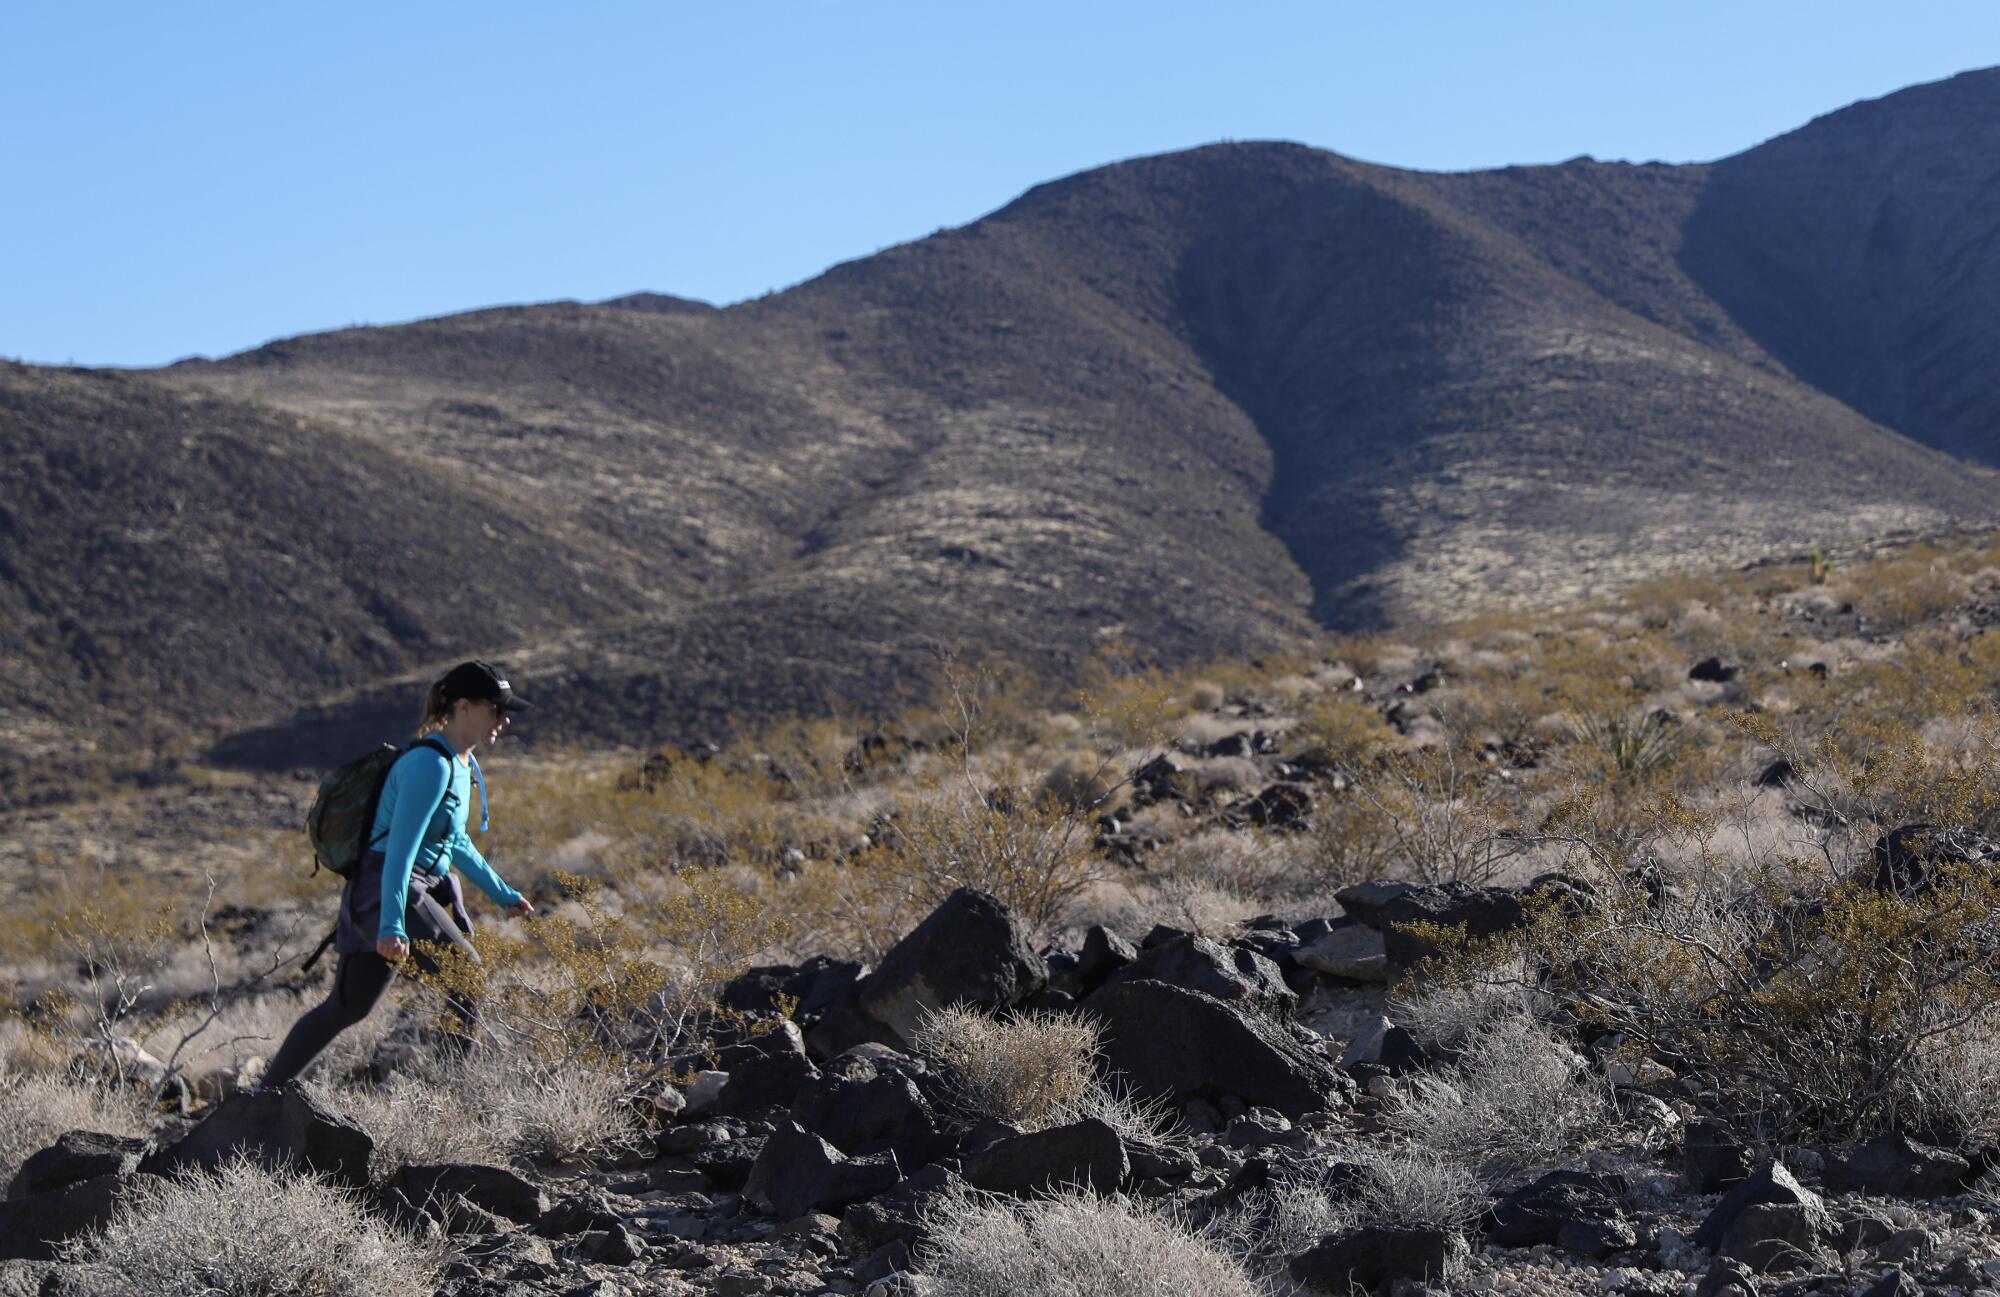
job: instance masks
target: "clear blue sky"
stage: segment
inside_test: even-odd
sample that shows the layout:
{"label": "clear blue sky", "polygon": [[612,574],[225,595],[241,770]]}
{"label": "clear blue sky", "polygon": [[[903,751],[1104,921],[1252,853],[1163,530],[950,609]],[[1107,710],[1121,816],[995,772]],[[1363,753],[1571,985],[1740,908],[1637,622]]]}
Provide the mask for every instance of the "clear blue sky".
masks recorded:
{"label": "clear blue sky", "polygon": [[866,0],[580,0],[577,4],[345,0],[337,4],[42,0],[10,10],[0,40],[0,355],[41,362],[146,365],[356,322],[383,323],[499,303],[658,290],[727,303],[806,279],[833,263],[978,217],[1035,183],[1120,158],[1225,139],[1287,138],[1407,168],[1460,169],[1571,158],[1705,160],[1735,152],[1848,103],[2000,60],[2000,5],[1993,1],[1609,0],[1268,3],[871,3]]}

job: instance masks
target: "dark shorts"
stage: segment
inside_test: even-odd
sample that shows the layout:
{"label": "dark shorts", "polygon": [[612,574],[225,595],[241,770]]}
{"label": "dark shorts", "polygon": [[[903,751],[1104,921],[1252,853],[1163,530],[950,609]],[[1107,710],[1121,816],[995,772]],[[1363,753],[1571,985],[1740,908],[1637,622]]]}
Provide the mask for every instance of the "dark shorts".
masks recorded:
{"label": "dark shorts", "polygon": [[[467,936],[473,931],[456,874],[437,876],[413,874],[407,894],[404,929],[411,941],[450,942],[471,951]],[[344,884],[333,948],[343,955],[375,952],[380,918],[383,853],[367,852],[354,876]]]}

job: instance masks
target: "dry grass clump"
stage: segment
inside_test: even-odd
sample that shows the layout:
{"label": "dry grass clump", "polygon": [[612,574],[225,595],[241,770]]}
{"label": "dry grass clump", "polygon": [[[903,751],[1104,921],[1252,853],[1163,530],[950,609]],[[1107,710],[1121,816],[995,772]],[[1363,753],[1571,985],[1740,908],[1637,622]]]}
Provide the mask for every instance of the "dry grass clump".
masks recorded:
{"label": "dry grass clump", "polygon": [[1081,1192],[1065,1192],[1021,1202],[968,1193],[943,1196],[927,1215],[929,1244],[917,1259],[918,1268],[954,1297],[1061,1297],[1068,1294],[1090,1294],[1094,1297],[1255,1297],[1260,1290],[1241,1262],[1223,1247],[1160,1209],[1117,1196],[1100,1198]]}
{"label": "dry grass clump", "polygon": [[398,1232],[365,1210],[356,1196],[316,1180],[277,1172],[241,1158],[210,1172],[196,1170],[176,1179],[144,1183],[117,1207],[110,1223],[65,1245],[63,1258],[72,1265],[65,1289],[87,1297],[128,1297],[143,1293],[199,1293],[222,1297],[400,1297],[431,1293],[442,1277],[443,1251]]}
{"label": "dry grass clump", "polygon": [[994,1018],[969,1007],[954,1005],[927,1012],[919,1022],[913,1044],[919,1054],[947,1077],[958,1102],[970,1116],[999,1119],[1033,1130],[1068,1122],[1096,1083],[1093,1068],[1099,1048],[1099,1030],[1081,1017],[1051,1013],[1024,1013],[1008,1018]]}
{"label": "dry grass clump", "polygon": [[29,1156],[46,1147],[67,1131],[84,1130],[120,1136],[143,1136],[151,1131],[144,1105],[138,1094],[126,1088],[72,1080],[58,1074],[0,1076],[0,1190],[13,1179]]}
{"label": "dry grass clump", "polygon": [[1557,1159],[1609,1118],[1609,1095],[1604,1085],[1590,1073],[1583,1059],[1533,1018],[1517,1015],[1500,1020],[1466,1040],[1461,1058],[1441,1085],[1418,1086],[1388,1117],[1390,1128],[1444,1161],[1494,1172],[1516,1171]]}
{"label": "dry grass clump", "polygon": [[583,1163],[635,1136],[639,1125],[628,1098],[635,1084],[623,1069],[581,1060],[547,1060],[489,1045],[459,1054],[431,1053],[377,1087],[357,1087],[341,1093],[340,1100],[376,1138],[385,1165],[456,1161],[501,1165],[512,1155],[550,1163]]}
{"label": "dry grass clump", "polygon": [[1290,1258],[1318,1243],[1325,1235],[1368,1226],[1395,1225],[1461,1230],[1481,1213],[1491,1200],[1476,1177],[1465,1167],[1421,1147],[1382,1148],[1359,1146],[1329,1155],[1339,1173],[1337,1182],[1320,1179],[1285,1179],[1253,1198],[1228,1226],[1255,1270],[1275,1280]]}
{"label": "dry grass clump", "polygon": [[1131,1140],[1157,1141],[1173,1116],[1164,1105],[1139,1099],[1116,1083],[1101,1080],[1095,1071],[1101,1047],[1098,1027],[1071,1014],[1027,1013],[995,1018],[960,1005],[928,1012],[919,1023],[914,1044],[917,1053],[944,1076],[964,1117],[998,1119],[1033,1131],[1095,1117]]}

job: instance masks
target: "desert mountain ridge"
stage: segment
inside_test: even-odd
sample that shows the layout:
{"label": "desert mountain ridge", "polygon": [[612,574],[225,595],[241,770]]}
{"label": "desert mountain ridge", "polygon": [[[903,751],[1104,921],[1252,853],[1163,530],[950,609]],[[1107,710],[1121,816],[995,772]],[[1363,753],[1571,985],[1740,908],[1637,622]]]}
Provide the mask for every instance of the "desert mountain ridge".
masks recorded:
{"label": "desert mountain ridge", "polygon": [[1560,603],[1656,574],[1991,521],[2000,443],[2000,381],[1990,367],[2000,310],[2000,70],[1983,70],[1848,107],[1728,159],[1696,166],[1589,162],[1459,173],[1406,172],[1291,143],[1221,144],[1113,164],[1042,185],[976,222],[840,265],[794,289],[723,308],[658,294],[504,308],[284,339],[229,358],[132,373],[0,364],[0,746],[23,758],[55,751],[136,708],[149,741],[214,740],[229,760],[283,765],[404,726],[415,677],[473,651],[505,660],[545,701],[541,738],[644,742],[748,717],[878,701],[914,684],[935,642],[975,645],[1059,675],[1112,639],[1162,662],[1299,647],[1321,628],[1381,628],[1497,604]]}

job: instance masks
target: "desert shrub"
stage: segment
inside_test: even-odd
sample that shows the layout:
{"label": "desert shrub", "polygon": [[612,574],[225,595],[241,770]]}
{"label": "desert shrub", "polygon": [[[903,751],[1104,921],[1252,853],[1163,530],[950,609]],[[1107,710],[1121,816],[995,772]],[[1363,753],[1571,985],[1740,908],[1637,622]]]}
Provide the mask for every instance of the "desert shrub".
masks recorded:
{"label": "desert shrub", "polygon": [[1531,1017],[1518,1015],[1500,1020],[1464,1040],[1461,1058],[1445,1076],[1446,1085],[1421,1085],[1388,1114],[1390,1128],[1448,1163],[1502,1172],[1518,1170],[1555,1159],[1604,1121],[1608,1112],[1608,1094],[1577,1053]]}
{"label": "desert shrub", "polygon": [[[1656,845],[1673,848],[1682,862],[1647,888],[1625,871],[1629,860],[1591,842],[1576,861],[1601,882],[1591,906],[1544,906],[1520,932],[1468,945],[1436,962],[1429,975],[1447,982],[1512,983],[1549,996],[1562,1011],[1612,1033],[1719,1094],[1725,1112],[1753,1137],[1844,1137],[1920,1122],[1938,1106],[1937,1077],[1982,1065],[1976,1041],[2000,1002],[1991,952],[2000,946],[2000,882],[1985,867],[1935,863],[1924,886],[1899,892],[1874,890],[1870,873],[1851,860],[1873,841],[1873,831],[1827,838],[1818,858],[1783,854],[1713,868],[1713,820],[1665,802],[1658,812],[1667,828]],[[1912,1086],[1921,1066],[1933,1068],[1929,1082]],[[1952,1053],[1953,1032],[1965,1049]]]}
{"label": "desert shrub", "polygon": [[1054,1297],[1087,1293],[1099,1297],[1178,1297],[1192,1292],[1218,1297],[1253,1297],[1259,1290],[1241,1262],[1218,1244],[1161,1209],[1120,1197],[1098,1198],[1085,1193],[1065,1192],[1023,1202],[965,1193],[942,1196],[926,1217],[930,1242],[916,1260],[918,1268],[954,1297]]}
{"label": "desert shrub", "polygon": [[337,1092],[335,1102],[373,1136],[377,1152],[376,1165],[385,1171],[407,1164],[457,1163],[503,1165],[512,1147],[512,1115],[481,1095],[453,1090],[442,1078],[397,1071],[379,1085],[355,1087]]}
{"label": "desert shrub", "polygon": [[963,1117],[999,1119],[1033,1131],[1095,1117],[1132,1141],[1161,1142],[1175,1115],[1166,1105],[1138,1097],[1115,1078],[1107,1082],[1096,1074],[1101,1044],[1098,1027],[1083,1018],[1067,1014],[1025,1013],[996,1018],[963,1006],[950,1006],[924,1014],[913,1042],[916,1052],[943,1076]]}
{"label": "desert shrub", "polygon": [[924,1014],[912,1043],[919,1054],[946,1076],[957,1101],[969,1116],[1003,1120],[1032,1130],[1065,1123],[1095,1084],[1093,1069],[1100,1040],[1096,1026],[1074,1015],[1030,1012],[999,1019],[965,1006],[947,1006]]}
{"label": "desert shrub", "polygon": [[1853,602],[1857,611],[1873,620],[1878,631],[1899,632],[1923,624],[1951,610],[1962,596],[1967,584],[1945,551],[1937,545],[1925,543],[1911,546],[1897,555],[1850,567],[1834,578],[1834,587]]}
{"label": "desert shrub", "polygon": [[430,1293],[442,1277],[442,1252],[398,1232],[367,1211],[356,1196],[316,1180],[273,1171],[249,1160],[236,1160],[211,1171],[191,1171],[176,1179],[145,1182],[117,1207],[107,1225],[64,1246],[64,1259],[72,1264],[70,1290],[96,1297],[127,1297],[136,1293],[194,1292],[225,1297],[391,1297]]}
{"label": "desert shrub", "polygon": [[1988,1013],[1966,1018],[1948,1001],[1927,1010],[1921,1026],[1930,1034],[1921,1035],[1897,1078],[1896,1106],[1912,1128],[1964,1147],[1990,1147],[2000,1136],[2000,1022]]}
{"label": "desert shrub", "polygon": [[1069,907],[1104,867],[1090,848],[1094,825],[1090,811],[1065,807],[1039,793],[1024,771],[1004,770],[984,779],[969,767],[963,767],[920,787],[886,826],[880,847],[857,864],[891,895],[907,899],[907,909],[897,935],[959,887],[970,886],[997,896],[1032,931],[1043,935],[1059,924]]}
{"label": "desert shrub", "polygon": [[1456,976],[1445,976],[1441,970],[1433,976],[1403,980],[1394,989],[1388,1010],[1393,1020],[1426,1049],[1455,1053],[1463,1051],[1468,1041],[1509,1019],[1544,1014],[1549,1008],[1548,997],[1539,991],[1518,956],[1510,963],[1494,950],[1485,964],[1462,963],[1455,968]]}
{"label": "desert shrub", "polygon": [[137,1136],[150,1133],[144,1105],[132,1091],[121,1087],[72,1080],[59,1075],[41,1074],[0,1078],[0,1187],[11,1181],[29,1156],[53,1143],[60,1135],[75,1129],[123,1136]]}
{"label": "desert shrub", "polygon": [[1290,1258],[1319,1242],[1325,1235],[1367,1226],[1400,1225],[1460,1230],[1478,1216],[1490,1200],[1477,1178],[1464,1166],[1420,1147],[1387,1148],[1360,1146],[1331,1152],[1329,1160],[1343,1169],[1338,1187],[1316,1178],[1281,1178],[1246,1204],[1224,1227],[1258,1273],[1275,1277]]}
{"label": "desert shrub", "polygon": [[1323,882],[1333,888],[1364,878],[1397,877],[1428,883],[1456,880],[1477,883],[1492,881],[1520,851],[1515,841],[1517,791],[1493,770],[1465,751],[1454,733],[1447,741],[1431,747],[1395,752],[1348,772],[1349,787],[1326,795],[1308,824]]}
{"label": "desert shrub", "polygon": [[350,1087],[338,1097],[387,1152],[382,1163],[460,1161],[500,1164],[513,1155],[551,1163],[586,1163],[636,1135],[639,1125],[631,1100],[644,1067],[640,1060],[623,1060],[600,1054],[565,1057],[491,1044],[464,1049],[442,1037],[427,1037],[405,1052],[395,1072],[381,1084]]}

